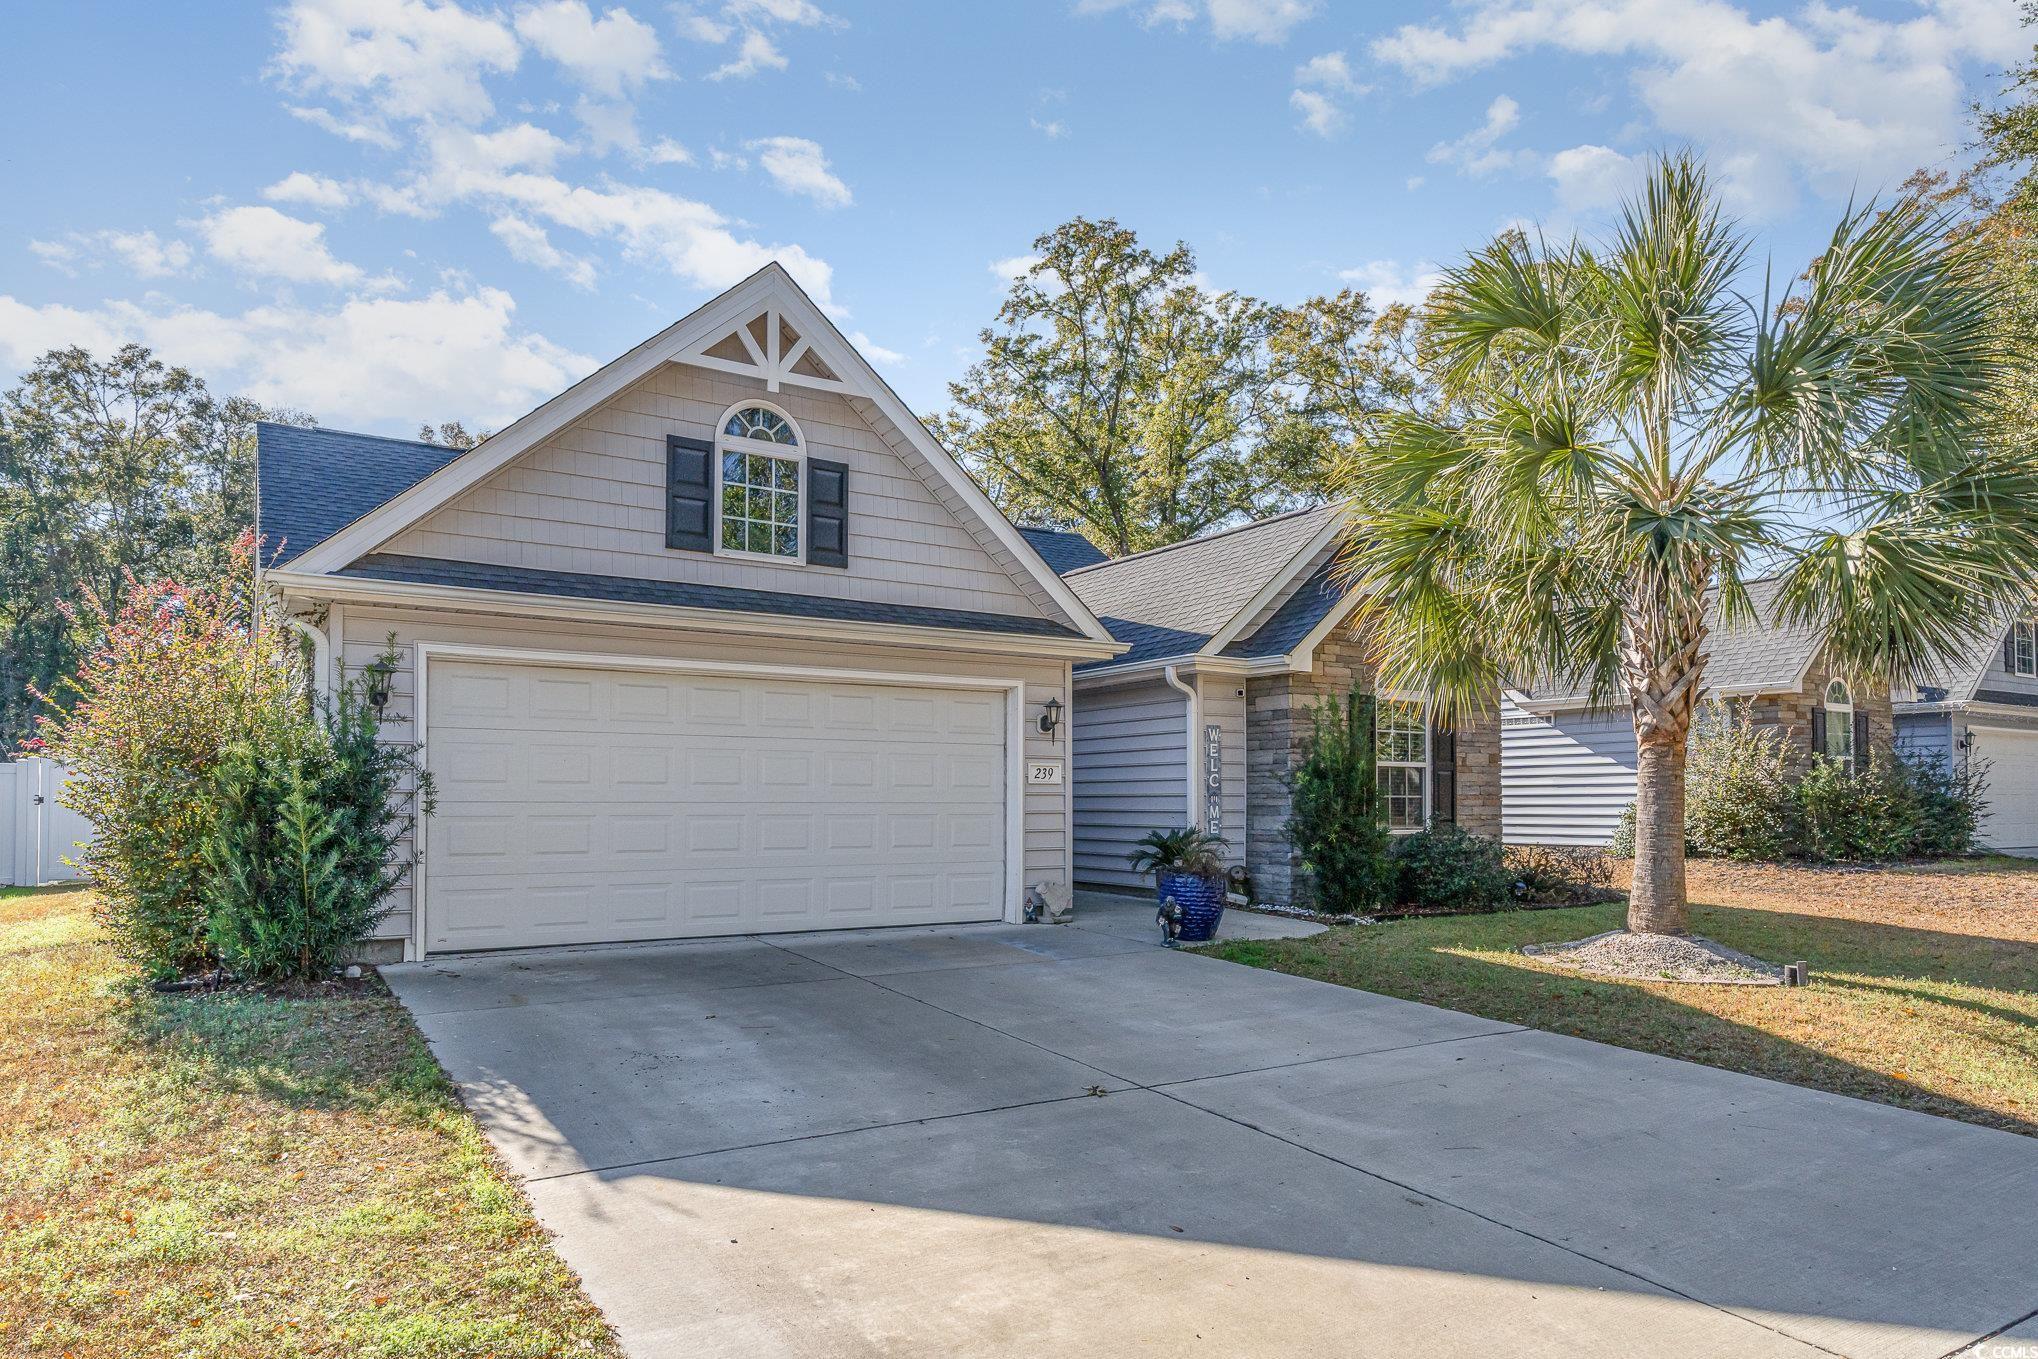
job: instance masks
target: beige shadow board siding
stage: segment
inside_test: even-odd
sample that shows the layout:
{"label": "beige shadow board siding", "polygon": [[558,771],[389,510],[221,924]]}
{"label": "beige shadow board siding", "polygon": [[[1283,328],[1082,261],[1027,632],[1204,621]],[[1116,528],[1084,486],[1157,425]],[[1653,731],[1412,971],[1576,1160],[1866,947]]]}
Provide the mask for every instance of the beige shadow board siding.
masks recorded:
{"label": "beige shadow board siding", "polygon": [[[399,656],[385,719],[384,738],[401,743],[414,739],[416,646],[420,641],[605,656],[715,661],[1023,681],[1025,759],[1067,759],[1067,743],[1040,733],[1034,719],[1049,697],[1071,704],[1067,662],[982,656],[928,648],[828,643],[723,635],[700,631],[512,619],[442,610],[388,609],[349,605],[343,615],[344,643],[338,650],[351,677],[380,655],[393,632]],[[1067,778],[1061,787],[1028,788],[1024,793],[1024,883],[1071,880],[1068,800],[1071,789]],[[393,896],[391,912],[372,936],[377,940],[400,940],[411,934],[412,890],[408,883]],[[385,956],[389,950],[370,948],[369,956]],[[1016,784],[1020,771],[1008,771]]]}
{"label": "beige shadow board siding", "polygon": [[1086,689],[1079,695],[1071,720],[1075,834],[1074,877],[1080,883],[1123,888],[1141,888],[1151,881],[1131,871],[1126,858],[1137,840],[1151,829],[1182,827],[1189,819],[1186,803],[1185,696],[1158,679],[1103,689]]}
{"label": "beige shadow board siding", "polygon": [[[1070,621],[874,405],[828,393],[789,389],[769,394],[757,380],[670,363],[468,490],[378,550],[385,552],[540,569],[772,591]],[[666,548],[666,435],[711,439],[726,408],[753,398],[784,408],[798,422],[810,455],[846,463],[850,469],[849,565],[846,569],[784,565]]]}

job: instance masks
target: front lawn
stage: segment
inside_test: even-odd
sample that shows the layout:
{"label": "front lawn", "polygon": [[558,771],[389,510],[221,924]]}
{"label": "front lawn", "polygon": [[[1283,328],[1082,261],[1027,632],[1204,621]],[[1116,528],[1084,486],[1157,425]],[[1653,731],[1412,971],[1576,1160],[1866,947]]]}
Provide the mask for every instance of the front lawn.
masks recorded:
{"label": "front lawn", "polygon": [[258,994],[170,998],[139,990],[93,927],[84,891],[0,892],[0,1354],[92,1356],[616,1356],[621,1352],[464,1110],[402,1008],[374,983],[349,994],[288,999]]}
{"label": "front lawn", "polygon": [[1336,928],[1306,940],[1228,942],[1206,950],[1219,957],[1523,1024],[2038,1136],[2038,862],[1993,860],[1918,868],[1857,871],[1692,863],[1693,931],[1773,962],[1807,960],[1815,973],[1812,987],[1797,989],[1633,983],[1582,977],[1517,953],[1520,944],[1574,939],[1622,926],[1625,904],[1414,920]]}

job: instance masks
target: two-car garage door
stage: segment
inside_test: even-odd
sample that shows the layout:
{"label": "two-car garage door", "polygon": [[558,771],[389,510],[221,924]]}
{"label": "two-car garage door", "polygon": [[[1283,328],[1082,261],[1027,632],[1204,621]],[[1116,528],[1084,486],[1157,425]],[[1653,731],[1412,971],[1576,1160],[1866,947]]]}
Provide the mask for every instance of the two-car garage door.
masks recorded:
{"label": "two-car garage door", "polygon": [[1988,785],[1983,796],[1990,806],[1979,828],[1980,843],[1992,849],[2028,855],[2038,855],[2038,731],[1976,726],[1969,729],[1974,743],[1968,756],[1988,763]]}
{"label": "two-car garage door", "polygon": [[426,747],[439,807],[426,829],[424,947],[430,952],[862,926],[991,920],[1001,917],[1006,890],[1006,691],[507,663],[446,657],[428,661]]}

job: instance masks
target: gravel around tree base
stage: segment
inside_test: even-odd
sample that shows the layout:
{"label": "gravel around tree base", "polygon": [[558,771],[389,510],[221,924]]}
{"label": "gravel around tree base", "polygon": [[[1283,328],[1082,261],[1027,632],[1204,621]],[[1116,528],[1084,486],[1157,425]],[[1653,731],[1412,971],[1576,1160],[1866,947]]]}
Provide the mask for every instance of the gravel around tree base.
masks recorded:
{"label": "gravel around tree base", "polygon": [[1704,938],[1629,933],[1623,929],[1564,943],[1522,945],[1521,953],[1591,974],[1640,980],[1739,985],[1781,985],[1784,969]]}

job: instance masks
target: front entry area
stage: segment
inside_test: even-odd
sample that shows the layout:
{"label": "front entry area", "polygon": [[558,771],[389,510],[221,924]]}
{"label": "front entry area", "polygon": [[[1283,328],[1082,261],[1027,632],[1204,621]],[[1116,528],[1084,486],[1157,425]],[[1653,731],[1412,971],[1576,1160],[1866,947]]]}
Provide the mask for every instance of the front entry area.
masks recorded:
{"label": "front entry area", "polygon": [[438,809],[424,827],[423,948],[436,952],[1001,919],[1007,904],[1009,694],[1007,690],[654,668],[635,669],[436,655],[423,661],[426,764],[437,784]]}

